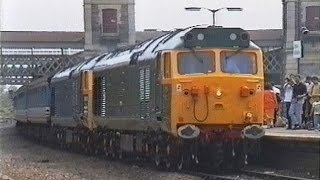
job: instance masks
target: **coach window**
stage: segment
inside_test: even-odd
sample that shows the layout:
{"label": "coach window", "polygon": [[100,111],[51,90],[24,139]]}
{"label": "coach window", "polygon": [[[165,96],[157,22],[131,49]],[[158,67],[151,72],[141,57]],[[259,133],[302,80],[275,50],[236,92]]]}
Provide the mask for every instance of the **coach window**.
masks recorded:
{"label": "coach window", "polygon": [[213,52],[184,52],[178,54],[178,70],[179,74],[183,75],[192,74],[204,74],[211,73],[215,71],[215,67],[214,54]]}
{"label": "coach window", "polygon": [[221,66],[222,72],[226,73],[237,74],[256,74],[257,72],[257,66],[256,57],[254,54],[248,53],[227,52],[226,52],[222,52],[221,57],[222,63],[221,61]]}

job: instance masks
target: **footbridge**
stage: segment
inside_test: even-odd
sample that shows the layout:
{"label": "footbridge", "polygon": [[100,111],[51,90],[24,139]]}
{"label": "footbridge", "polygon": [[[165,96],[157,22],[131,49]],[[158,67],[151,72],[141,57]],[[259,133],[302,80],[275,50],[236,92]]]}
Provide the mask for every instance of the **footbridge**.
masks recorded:
{"label": "footbridge", "polygon": [[82,32],[28,32],[6,31],[1,33],[0,52],[0,85],[4,85],[8,84],[13,85],[21,85],[29,82],[34,78],[44,76],[42,75],[56,72],[63,68],[77,63],[84,59],[81,55],[83,51],[84,37]]}

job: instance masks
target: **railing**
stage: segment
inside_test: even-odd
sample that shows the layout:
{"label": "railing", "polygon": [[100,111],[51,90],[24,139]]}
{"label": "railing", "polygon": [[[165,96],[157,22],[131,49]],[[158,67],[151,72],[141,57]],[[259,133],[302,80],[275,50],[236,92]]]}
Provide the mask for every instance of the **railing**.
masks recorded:
{"label": "railing", "polygon": [[0,55],[72,55],[85,51],[82,49],[62,48],[0,48]]}

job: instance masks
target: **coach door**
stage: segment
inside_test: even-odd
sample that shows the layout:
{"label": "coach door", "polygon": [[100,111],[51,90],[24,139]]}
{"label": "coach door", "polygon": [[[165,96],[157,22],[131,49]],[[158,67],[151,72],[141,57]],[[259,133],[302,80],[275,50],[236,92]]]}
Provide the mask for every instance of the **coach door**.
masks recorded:
{"label": "coach door", "polygon": [[90,129],[91,130],[95,128],[97,126],[94,120],[93,109],[93,86],[94,82],[93,71],[87,70],[89,71],[85,71],[81,72],[81,80],[82,80],[81,84],[81,88],[83,99],[83,115],[84,125]]}

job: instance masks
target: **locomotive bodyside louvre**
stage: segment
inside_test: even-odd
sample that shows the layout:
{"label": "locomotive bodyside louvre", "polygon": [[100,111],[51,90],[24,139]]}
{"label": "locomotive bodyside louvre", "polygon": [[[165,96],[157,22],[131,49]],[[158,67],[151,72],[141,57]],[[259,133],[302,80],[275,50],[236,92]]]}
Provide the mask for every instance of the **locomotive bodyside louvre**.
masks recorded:
{"label": "locomotive bodyside louvre", "polygon": [[84,122],[83,121],[83,116],[82,118],[83,112],[83,98],[81,95],[81,75],[77,75],[77,76],[71,78],[72,80],[72,92],[73,90],[72,97],[72,108],[73,116],[74,120],[80,123]]}
{"label": "locomotive bodyside louvre", "polygon": [[164,122],[162,109],[160,101],[162,100],[159,88],[161,88],[157,63],[156,59],[150,59],[142,61],[134,65],[127,65],[95,72],[96,91],[96,108],[95,110],[99,126],[115,129],[135,131],[146,131],[149,129],[157,130],[161,129],[166,130],[168,129]]}

